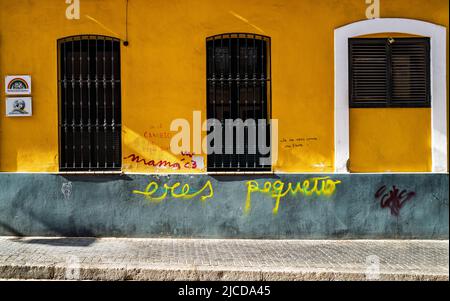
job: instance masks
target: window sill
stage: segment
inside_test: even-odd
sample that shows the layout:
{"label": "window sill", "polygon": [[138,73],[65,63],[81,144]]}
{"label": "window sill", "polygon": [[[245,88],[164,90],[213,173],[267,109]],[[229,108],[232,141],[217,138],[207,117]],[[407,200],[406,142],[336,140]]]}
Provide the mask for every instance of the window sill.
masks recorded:
{"label": "window sill", "polygon": [[248,172],[206,172],[207,175],[223,175],[227,176],[232,175],[273,175],[276,173],[273,171],[260,171],[262,172],[255,171],[252,171]]}
{"label": "window sill", "polygon": [[60,171],[53,174],[62,175],[122,175],[126,174],[122,171]]}

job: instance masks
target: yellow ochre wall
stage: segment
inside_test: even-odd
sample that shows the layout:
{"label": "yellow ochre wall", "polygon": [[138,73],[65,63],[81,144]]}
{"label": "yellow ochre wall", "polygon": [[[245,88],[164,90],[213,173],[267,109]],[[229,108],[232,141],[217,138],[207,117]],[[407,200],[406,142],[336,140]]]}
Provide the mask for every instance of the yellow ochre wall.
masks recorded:
{"label": "yellow ochre wall", "polygon": [[[272,94],[272,118],[279,119],[279,139],[288,141],[279,144],[279,158],[274,172],[332,172],[334,168],[334,29],[365,18],[366,5],[364,0],[175,0],[129,0],[128,33],[129,47],[121,46],[122,76],[122,90],[123,158],[134,153],[145,159],[177,161],[182,157],[170,154],[168,133],[171,120],[178,118],[192,119],[192,110],[200,110],[206,116],[206,38],[216,34],[232,32],[247,32],[271,36]],[[0,0],[0,171],[43,172],[58,172],[58,160],[57,39],[82,34],[99,34],[125,39],[125,0],[81,0],[81,20],[68,20],[65,16],[67,5],[64,0]],[[430,147],[430,109],[371,109],[367,110],[352,110],[350,119],[351,135],[351,153],[350,168],[355,171],[429,171],[431,158]],[[381,17],[397,17],[423,20],[448,27],[448,0],[381,0]],[[5,118],[4,77],[9,74],[30,74],[32,78],[33,116],[26,118]],[[123,160],[123,172],[169,172],[172,170],[152,168]],[[293,140],[297,147],[287,147]],[[194,172],[184,169],[180,172]]]}
{"label": "yellow ochre wall", "polygon": [[[389,172],[432,171],[431,150],[431,108],[372,108],[368,109],[350,108],[350,157],[348,168],[351,172]],[[357,38],[392,38],[421,37],[407,34],[389,32],[361,36]]]}

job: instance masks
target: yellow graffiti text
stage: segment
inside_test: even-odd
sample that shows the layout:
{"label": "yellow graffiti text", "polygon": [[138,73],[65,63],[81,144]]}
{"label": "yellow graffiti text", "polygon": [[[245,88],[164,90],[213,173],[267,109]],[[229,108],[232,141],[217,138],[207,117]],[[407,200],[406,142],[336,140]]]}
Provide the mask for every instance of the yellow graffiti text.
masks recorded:
{"label": "yellow graffiti text", "polygon": [[[155,182],[150,182],[146,187],[144,191],[137,190],[133,190],[131,193],[144,196],[146,200],[150,201],[154,203],[159,203],[166,199],[167,197],[171,197],[177,199],[192,199],[196,197],[199,197],[201,201],[205,201],[210,198],[214,197],[214,193],[212,185],[210,181],[207,181],[203,187],[199,190],[191,193],[191,188],[189,184],[182,185],[178,182],[172,185],[164,184],[161,186],[161,190],[159,184]],[[159,195],[158,195],[157,191],[160,191]]]}
{"label": "yellow graffiti text", "polygon": [[290,183],[287,184],[279,180],[272,182],[265,182],[261,188],[256,180],[246,182],[247,188],[247,194],[244,212],[247,213],[251,211],[251,200],[252,194],[257,192],[270,195],[271,197],[275,199],[275,205],[273,209],[273,214],[278,214],[280,203],[282,198],[289,194],[295,195],[299,193],[307,197],[314,196],[331,196],[335,191],[337,185],[341,183],[341,181],[332,179],[328,177],[322,177],[318,178],[313,178],[302,181],[304,182]]}

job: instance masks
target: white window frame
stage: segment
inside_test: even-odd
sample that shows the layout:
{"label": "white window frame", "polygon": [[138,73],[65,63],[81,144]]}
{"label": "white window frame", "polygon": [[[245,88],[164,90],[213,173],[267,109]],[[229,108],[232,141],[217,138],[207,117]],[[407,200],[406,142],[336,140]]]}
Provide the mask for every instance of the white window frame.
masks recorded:
{"label": "white window frame", "polygon": [[412,19],[390,18],[379,18],[375,19],[360,21],[335,29],[334,34],[334,47],[335,97],[335,173],[348,173],[347,162],[350,158],[349,145],[349,102],[348,69],[348,39],[364,35],[383,33],[400,33],[430,37],[431,96],[432,128],[431,138],[432,142],[432,173],[448,173],[447,136],[447,88],[446,71],[447,67],[446,36],[446,28],[432,23]]}

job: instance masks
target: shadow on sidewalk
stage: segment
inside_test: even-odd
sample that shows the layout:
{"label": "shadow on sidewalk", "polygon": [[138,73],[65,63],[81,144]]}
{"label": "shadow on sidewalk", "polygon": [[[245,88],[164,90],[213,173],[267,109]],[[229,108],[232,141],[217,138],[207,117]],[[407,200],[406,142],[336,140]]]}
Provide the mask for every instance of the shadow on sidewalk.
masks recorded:
{"label": "shadow on sidewalk", "polygon": [[59,247],[86,247],[91,245],[98,239],[94,238],[39,238],[27,239],[23,237],[21,238],[17,238],[13,239],[13,241],[22,243],[27,244],[39,244]]}

